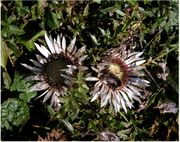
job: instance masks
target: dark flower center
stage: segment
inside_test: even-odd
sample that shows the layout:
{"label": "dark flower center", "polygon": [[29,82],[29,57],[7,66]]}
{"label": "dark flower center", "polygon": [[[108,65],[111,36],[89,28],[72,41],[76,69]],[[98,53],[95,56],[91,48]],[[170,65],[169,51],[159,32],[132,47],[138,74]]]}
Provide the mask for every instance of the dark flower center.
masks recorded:
{"label": "dark flower center", "polygon": [[62,85],[66,85],[64,83],[65,80],[64,77],[61,76],[61,74],[67,75],[66,74],[66,72],[61,70],[66,69],[67,69],[67,65],[71,64],[71,63],[63,58],[59,58],[59,59],[52,60],[47,63],[44,70],[45,72],[45,77],[47,81],[50,85],[53,85],[53,87],[57,87]]}

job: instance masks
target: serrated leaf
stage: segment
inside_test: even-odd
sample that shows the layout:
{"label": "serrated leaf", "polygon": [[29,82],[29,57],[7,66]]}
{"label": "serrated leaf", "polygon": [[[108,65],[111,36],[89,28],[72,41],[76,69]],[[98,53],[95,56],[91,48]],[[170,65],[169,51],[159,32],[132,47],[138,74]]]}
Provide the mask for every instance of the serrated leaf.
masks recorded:
{"label": "serrated leaf", "polygon": [[10,91],[26,92],[30,91],[29,90],[29,88],[30,84],[24,80],[22,75],[18,72],[16,70],[14,80],[12,85],[10,87]]}
{"label": "serrated leaf", "polygon": [[28,121],[29,117],[29,108],[25,102],[20,99],[16,98],[9,98],[8,100],[2,103],[1,112],[1,127],[7,130],[13,130],[13,127],[18,127],[23,125]]}
{"label": "serrated leaf", "polygon": [[50,28],[52,29],[50,30],[54,30],[60,27],[60,26],[57,15],[55,13],[51,12],[49,13],[47,13],[47,21],[46,22],[49,27]]}
{"label": "serrated leaf", "polygon": [[10,91],[15,91],[22,92],[19,94],[19,98],[20,98],[26,102],[29,103],[27,102],[31,102],[29,101],[37,95],[37,93],[35,92],[29,92],[30,84],[31,83],[29,83],[23,79],[23,77],[20,73],[16,71],[15,74],[14,80],[13,83],[10,87]]}

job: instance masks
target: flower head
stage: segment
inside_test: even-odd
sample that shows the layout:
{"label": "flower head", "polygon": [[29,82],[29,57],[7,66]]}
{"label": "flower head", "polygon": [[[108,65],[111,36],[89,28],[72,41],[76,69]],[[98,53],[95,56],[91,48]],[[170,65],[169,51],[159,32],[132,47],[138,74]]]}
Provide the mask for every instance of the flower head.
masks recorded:
{"label": "flower head", "polygon": [[25,64],[21,64],[28,69],[33,71],[34,75],[28,77],[25,79],[31,80],[35,80],[38,82],[30,88],[30,91],[44,91],[38,98],[42,96],[44,96],[43,103],[49,99],[50,97],[51,99],[51,103],[50,101],[51,106],[57,107],[60,106],[60,97],[66,94],[67,89],[71,87],[73,84],[73,78],[78,70],[86,70],[87,68],[82,65],[82,63],[88,55],[82,55],[85,51],[85,46],[77,50],[77,47],[75,46],[76,38],[73,39],[70,43],[68,47],[66,47],[66,38],[58,35],[57,37],[58,38],[53,40],[51,36],[49,38],[45,33],[45,39],[48,46],[48,48],[42,45],[41,46],[36,43],[35,44],[36,47],[42,55],[36,55],[37,59],[38,60],[30,59],[30,60],[33,64],[33,66],[32,66]]}
{"label": "flower head", "polygon": [[135,100],[140,102],[140,99],[142,88],[147,87],[149,83],[147,80],[140,78],[145,75],[143,74],[145,73],[141,70],[145,67],[141,65],[146,61],[145,59],[139,57],[144,53],[142,52],[130,52],[130,50],[127,51],[125,45],[123,45],[118,48],[110,49],[108,50],[103,58],[101,63],[97,64],[97,68],[92,67],[94,68],[92,69],[97,72],[97,77],[87,77],[86,80],[89,81],[96,81],[95,85],[94,86],[94,90],[91,92],[92,96],[92,101],[96,100],[96,99],[100,98],[101,102],[101,107],[105,106],[109,103],[113,107],[116,112],[120,111],[120,108],[123,108],[126,113],[127,111],[127,107],[132,108],[133,106],[133,101]]}

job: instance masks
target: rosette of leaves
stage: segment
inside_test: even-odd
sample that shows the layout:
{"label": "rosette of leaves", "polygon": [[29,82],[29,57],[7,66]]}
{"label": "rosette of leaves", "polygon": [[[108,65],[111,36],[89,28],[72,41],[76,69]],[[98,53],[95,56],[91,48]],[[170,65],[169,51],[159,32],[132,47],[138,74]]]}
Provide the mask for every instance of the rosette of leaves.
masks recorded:
{"label": "rosette of leaves", "polygon": [[1,128],[8,130],[13,130],[13,128],[17,127],[21,127],[28,121],[29,117],[29,108],[27,104],[27,103],[22,100],[18,98],[9,98],[9,99],[5,101],[2,103],[1,112]]}

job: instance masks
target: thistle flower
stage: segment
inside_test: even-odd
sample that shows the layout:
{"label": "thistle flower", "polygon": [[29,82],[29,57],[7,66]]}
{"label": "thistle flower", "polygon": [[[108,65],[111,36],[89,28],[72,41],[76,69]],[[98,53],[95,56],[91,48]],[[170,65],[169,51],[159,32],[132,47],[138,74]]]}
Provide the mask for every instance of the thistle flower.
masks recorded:
{"label": "thistle flower", "polygon": [[140,102],[141,100],[140,99],[141,93],[140,93],[144,87],[148,86],[149,83],[150,82],[140,77],[144,76],[144,72],[141,70],[145,67],[141,65],[146,61],[145,59],[139,57],[144,53],[142,52],[130,52],[130,50],[127,51],[125,45],[123,45],[118,48],[110,49],[106,52],[104,57],[103,58],[101,63],[97,64],[97,68],[92,67],[93,70],[97,73],[97,77],[88,77],[87,76],[86,81],[96,81],[95,86],[94,84],[94,89],[91,93],[92,97],[91,101],[93,101],[99,98],[100,98],[101,102],[101,107],[105,106],[109,103],[111,107],[114,107],[115,112],[119,112],[122,107],[127,114],[127,107],[131,109],[133,106],[133,101],[135,100]]}
{"label": "thistle flower", "polygon": [[82,63],[88,55],[83,55],[83,54],[85,50],[85,46],[77,50],[77,47],[75,46],[76,38],[73,39],[70,43],[68,47],[66,47],[66,38],[58,35],[57,37],[58,38],[53,40],[51,36],[49,38],[45,33],[45,39],[48,46],[48,48],[42,45],[41,46],[36,43],[35,44],[36,47],[42,55],[36,55],[37,59],[38,60],[30,59],[30,60],[33,64],[33,66],[28,65],[23,63],[22,65],[28,69],[33,71],[34,73],[35,74],[26,78],[28,80],[34,80],[38,82],[32,86],[31,85],[30,91],[45,91],[37,98],[44,96],[43,103],[47,101],[47,100],[51,98],[51,100],[50,105],[56,107],[60,107],[60,101],[62,100],[59,98],[66,94],[67,89],[73,86],[73,78],[78,70],[86,70],[87,68],[82,65]]}

